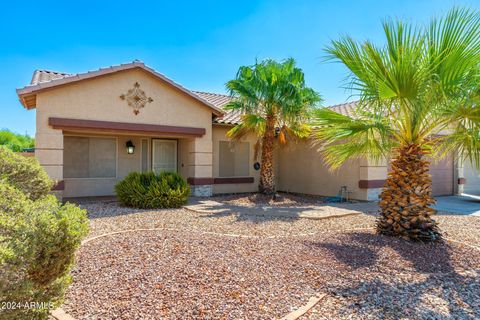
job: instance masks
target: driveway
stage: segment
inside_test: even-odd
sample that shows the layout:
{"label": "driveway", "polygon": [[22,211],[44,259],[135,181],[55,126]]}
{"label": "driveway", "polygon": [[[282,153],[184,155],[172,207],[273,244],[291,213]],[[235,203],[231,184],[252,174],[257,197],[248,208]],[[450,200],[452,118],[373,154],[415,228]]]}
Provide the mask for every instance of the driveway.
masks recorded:
{"label": "driveway", "polygon": [[436,198],[437,204],[433,207],[440,211],[446,211],[453,214],[477,216],[480,217],[480,196],[476,196],[472,195],[463,194],[456,196],[444,196]]}

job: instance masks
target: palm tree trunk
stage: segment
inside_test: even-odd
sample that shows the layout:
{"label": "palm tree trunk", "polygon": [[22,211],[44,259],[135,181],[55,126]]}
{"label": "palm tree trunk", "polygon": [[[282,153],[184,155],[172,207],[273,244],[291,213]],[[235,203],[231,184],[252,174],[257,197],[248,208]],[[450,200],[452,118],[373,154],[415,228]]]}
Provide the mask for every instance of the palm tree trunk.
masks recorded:
{"label": "palm tree trunk", "polygon": [[391,165],[391,171],[388,176],[385,186],[380,196],[381,217],[377,221],[377,229],[380,234],[400,236],[406,239],[425,241],[432,241],[440,239],[440,235],[436,223],[431,217],[436,211],[429,206],[436,202],[432,195],[431,186],[431,178],[428,172],[429,168],[429,161],[423,159],[424,153],[419,145],[409,145],[400,147],[396,150],[397,154],[397,158],[392,160]]}
{"label": "palm tree trunk", "polygon": [[273,116],[267,116],[266,126],[264,135],[262,141],[261,167],[260,176],[259,191],[262,193],[271,195],[275,193],[275,178],[273,166],[274,151],[275,141],[275,120]]}

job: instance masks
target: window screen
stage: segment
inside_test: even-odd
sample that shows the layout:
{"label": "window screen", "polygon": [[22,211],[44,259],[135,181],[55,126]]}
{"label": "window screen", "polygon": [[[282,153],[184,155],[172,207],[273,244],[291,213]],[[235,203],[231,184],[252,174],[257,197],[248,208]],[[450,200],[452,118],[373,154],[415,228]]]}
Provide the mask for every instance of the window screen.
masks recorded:
{"label": "window screen", "polygon": [[72,137],[64,137],[64,178],[101,178],[116,177],[116,140],[111,138]]}
{"label": "window screen", "polygon": [[232,177],[249,176],[249,152],[250,148],[248,142],[242,142],[232,143],[228,141],[220,141],[219,148],[219,177]]}

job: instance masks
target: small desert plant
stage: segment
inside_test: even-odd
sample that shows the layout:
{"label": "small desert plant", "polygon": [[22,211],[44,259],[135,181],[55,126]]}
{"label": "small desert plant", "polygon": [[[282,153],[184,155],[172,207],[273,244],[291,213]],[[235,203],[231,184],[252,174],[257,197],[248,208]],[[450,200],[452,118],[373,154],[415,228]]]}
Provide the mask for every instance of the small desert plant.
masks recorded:
{"label": "small desert plant", "polygon": [[[70,270],[73,264],[75,252],[88,230],[88,221],[85,210],[71,204],[62,205],[53,195],[48,195],[36,200],[31,200],[18,189],[4,181],[0,182],[0,301],[12,304],[12,308],[0,312],[0,319],[44,319],[48,317],[49,309],[58,307],[62,302],[64,293],[71,281]],[[29,308],[25,307],[27,303]]]}
{"label": "small desert plant", "polygon": [[32,200],[35,200],[45,196],[50,192],[54,182],[49,178],[47,174],[35,158],[26,157],[16,154],[4,146],[0,146],[0,179],[5,181],[23,192],[26,196]]}
{"label": "small desert plant", "polygon": [[190,193],[190,189],[186,181],[179,174],[172,172],[164,172],[157,174],[152,172],[144,173],[132,172],[115,186],[116,193],[121,203],[126,206],[140,208],[177,208],[186,203]]}

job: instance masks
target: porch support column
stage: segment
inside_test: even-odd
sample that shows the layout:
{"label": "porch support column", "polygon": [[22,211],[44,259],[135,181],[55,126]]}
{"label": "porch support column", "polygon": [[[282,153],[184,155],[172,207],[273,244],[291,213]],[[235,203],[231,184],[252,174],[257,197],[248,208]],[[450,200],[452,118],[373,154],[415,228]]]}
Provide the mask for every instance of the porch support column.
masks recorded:
{"label": "porch support column", "polygon": [[196,138],[190,141],[189,146],[188,164],[189,168],[188,173],[188,181],[191,186],[192,196],[203,197],[207,197],[212,196],[213,188],[213,144],[212,140],[205,137],[200,138]]}
{"label": "porch support column", "polygon": [[361,190],[365,200],[372,201],[377,201],[387,177],[388,170],[387,165],[388,165],[386,160],[379,161],[378,163],[365,159],[360,160],[359,175],[359,189]]}
{"label": "porch support column", "polygon": [[52,191],[57,197],[61,199],[63,195],[64,184],[63,179],[63,134],[61,130],[51,130],[48,132],[37,131],[35,139],[35,156],[41,165],[45,170],[51,179],[56,183]]}
{"label": "porch support column", "polygon": [[464,186],[466,182],[466,181],[464,173],[464,162],[459,154],[456,154],[454,160],[454,194],[458,195],[463,193],[464,191]]}

